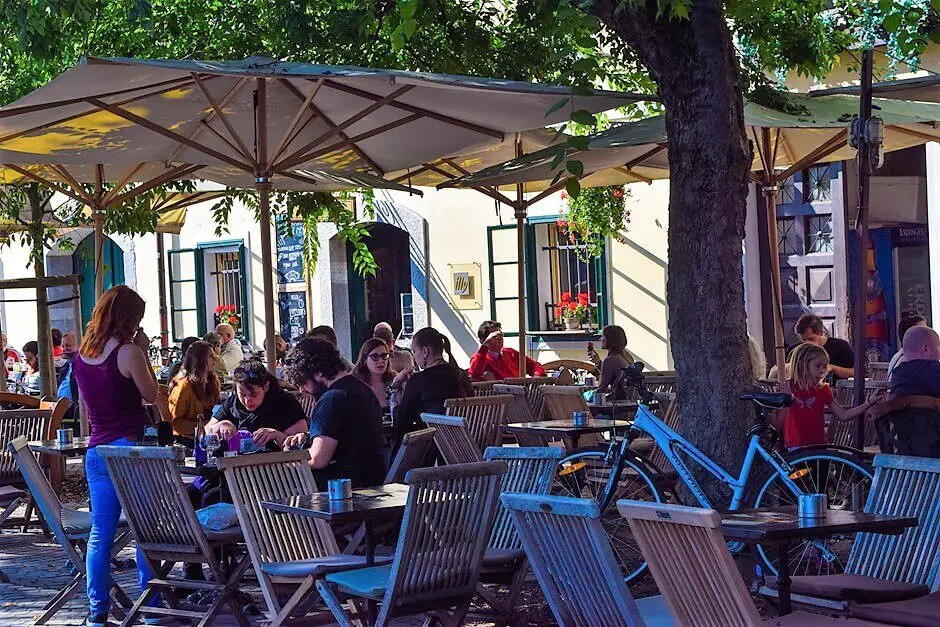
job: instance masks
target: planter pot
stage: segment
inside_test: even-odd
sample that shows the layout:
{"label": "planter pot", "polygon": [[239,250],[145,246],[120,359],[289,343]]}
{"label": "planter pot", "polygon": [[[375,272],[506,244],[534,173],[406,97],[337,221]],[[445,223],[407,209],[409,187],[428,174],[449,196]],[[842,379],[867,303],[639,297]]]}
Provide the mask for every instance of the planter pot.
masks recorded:
{"label": "planter pot", "polygon": [[581,322],[575,318],[565,318],[564,321],[566,330],[578,330],[581,326]]}

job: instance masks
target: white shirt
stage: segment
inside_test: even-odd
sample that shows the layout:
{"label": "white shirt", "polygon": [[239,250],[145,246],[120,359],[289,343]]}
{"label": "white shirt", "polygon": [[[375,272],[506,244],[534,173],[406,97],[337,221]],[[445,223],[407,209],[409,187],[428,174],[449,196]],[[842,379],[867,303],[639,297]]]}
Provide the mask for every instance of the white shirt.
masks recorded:
{"label": "white shirt", "polygon": [[232,372],[244,358],[244,355],[239,341],[233,338],[233,339],[222,347],[221,352],[221,360],[229,372]]}
{"label": "white shirt", "polygon": [[903,350],[899,350],[891,359],[888,366],[887,373],[888,380],[890,380],[891,374],[897,365],[902,362]]}

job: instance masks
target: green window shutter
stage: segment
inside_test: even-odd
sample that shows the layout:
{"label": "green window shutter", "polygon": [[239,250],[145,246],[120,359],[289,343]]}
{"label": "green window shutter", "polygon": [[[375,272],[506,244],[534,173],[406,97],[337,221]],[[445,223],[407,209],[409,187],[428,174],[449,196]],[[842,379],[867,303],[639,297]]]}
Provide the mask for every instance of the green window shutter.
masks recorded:
{"label": "green window shutter", "polygon": [[488,262],[489,273],[490,319],[502,322],[505,337],[514,337],[519,335],[518,308],[518,281],[517,276],[518,252],[514,225],[487,227]]}
{"label": "green window shutter", "polygon": [[173,341],[179,342],[188,336],[203,336],[206,332],[206,325],[204,273],[202,252],[198,249],[174,249],[167,252],[167,265],[170,291],[170,324]]}

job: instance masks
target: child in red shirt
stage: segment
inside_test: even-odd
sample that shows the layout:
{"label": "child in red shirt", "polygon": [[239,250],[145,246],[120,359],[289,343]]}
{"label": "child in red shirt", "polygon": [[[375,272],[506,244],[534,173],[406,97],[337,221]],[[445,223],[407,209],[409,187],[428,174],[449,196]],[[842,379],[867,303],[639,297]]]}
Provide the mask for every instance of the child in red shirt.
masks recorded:
{"label": "child in red shirt", "polygon": [[831,387],[821,381],[829,369],[829,357],[825,350],[818,345],[806,342],[798,346],[792,353],[790,363],[790,377],[781,388],[793,395],[793,402],[788,408],[784,424],[784,441],[787,448],[826,444],[825,424],[824,413],[828,407],[835,420],[843,421],[852,419],[863,414],[874,404],[880,400],[880,396],[876,395],[860,406],[848,409],[843,407],[835,401]]}

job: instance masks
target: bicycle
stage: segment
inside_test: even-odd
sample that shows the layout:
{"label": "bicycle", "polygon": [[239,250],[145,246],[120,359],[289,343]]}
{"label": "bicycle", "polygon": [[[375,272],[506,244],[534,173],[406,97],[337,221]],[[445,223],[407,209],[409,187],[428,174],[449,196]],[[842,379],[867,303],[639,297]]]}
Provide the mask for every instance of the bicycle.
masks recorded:
{"label": "bicycle", "polygon": [[[740,400],[750,400],[759,407],[760,420],[746,431],[748,446],[739,474],[733,476],[654,415],[648,405],[655,398],[643,384],[642,362],[623,370],[621,382],[635,387],[641,400],[632,426],[624,438],[612,433],[609,444],[577,450],[561,460],[555,489],[557,493],[597,500],[603,513],[602,523],[609,534],[615,554],[628,582],[643,574],[646,564],[625,520],[617,513],[616,501],[622,499],[664,502],[670,497],[681,502],[681,492],[666,478],[666,474],[646,457],[629,447],[642,434],[649,435],[675,469],[676,477],[692,495],[699,506],[714,509],[712,502],[692,473],[685,459],[694,463],[732,492],[729,511],[750,507],[768,507],[795,504],[799,493],[827,493],[831,509],[862,509],[874,478],[871,467],[854,449],[832,446],[809,447],[780,452],[777,447],[778,431],[766,420],[772,412],[787,407],[792,401],[790,394],[753,392],[742,395]],[[791,574],[827,574],[841,572],[851,546],[851,538],[832,538],[825,541],[812,539],[793,547],[790,554]],[[772,547],[757,546],[758,552],[769,570],[776,574],[776,555]],[[770,473],[756,481],[750,480],[756,457],[762,458],[770,468]],[[732,551],[741,551],[741,544],[732,544]]]}

